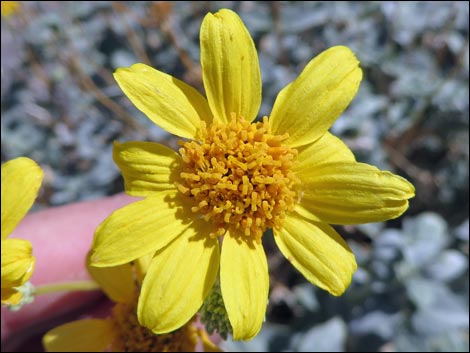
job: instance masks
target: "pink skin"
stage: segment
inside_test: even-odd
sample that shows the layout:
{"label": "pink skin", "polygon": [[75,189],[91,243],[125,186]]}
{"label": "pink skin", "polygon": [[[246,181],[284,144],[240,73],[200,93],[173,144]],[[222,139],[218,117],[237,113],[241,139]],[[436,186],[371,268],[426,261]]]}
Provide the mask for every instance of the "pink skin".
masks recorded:
{"label": "pink skin", "polygon": [[[116,209],[120,208],[136,199],[123,194],[119,194],[114,196],[98,200],[78,203],[49,209],[29,214],[24,218],[9,237],[26,239],[31,241],[36,262],[35,269],[30,281],[34,286],[70,281],[86,280],[90,279],[85,266],[85,257],[91,245],[94,232],[97,226]],[[12,312],[2,306],[1,317],[1,329],[2,351],[8,347],[12,349],[22,344],[31,337],[62,323],[70,321],[70,315],[74,313],[82,313],[84,308],[91,309],[100,302],[101,312],[104,303],[103,296],[98,290],[88,292],[64,292],[42,295],[37,297],[34,302],[23,307],[20,311]]]}

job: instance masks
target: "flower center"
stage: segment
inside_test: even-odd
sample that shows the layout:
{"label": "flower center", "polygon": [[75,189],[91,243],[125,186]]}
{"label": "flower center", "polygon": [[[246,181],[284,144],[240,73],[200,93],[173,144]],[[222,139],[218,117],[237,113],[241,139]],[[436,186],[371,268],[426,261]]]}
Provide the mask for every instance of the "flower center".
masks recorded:
{"label": "flower center", "polygon": [[135,303],[118,303],[113,309],[113,314],[112,319],[116,334],[109,351],[124,352],[194,352],[198,341],[198,333],[197,329],[194,325],[195,318],[176,331],[166,334],[156,335],[149,329],[140,325],[137,318],[136,299]]}
{"label": "flower center", "polygon": [[201,214],[205,221],[212,222],[213,228],[209,236],[215,237],[224,235],[228,230],[233,234],[240,234],[253,237],[259,242],[266,228],[281,228],[286,212],[293,209],[296,194],[292,187],[299,181],[291,171],[291,167],[297,154],[296,150],[281,143],[288,135],[273,135],[269,133],[268,117],[264,117],[262,122],[250,123],[243,118],[234,115],[228,124],[214,122],[208,127],[202,122],[200,141],[181,142],[180,153],[185,164],[181,175],[182,182],[176,185],[183,194],[192,198],[194,203],[191,211]]}

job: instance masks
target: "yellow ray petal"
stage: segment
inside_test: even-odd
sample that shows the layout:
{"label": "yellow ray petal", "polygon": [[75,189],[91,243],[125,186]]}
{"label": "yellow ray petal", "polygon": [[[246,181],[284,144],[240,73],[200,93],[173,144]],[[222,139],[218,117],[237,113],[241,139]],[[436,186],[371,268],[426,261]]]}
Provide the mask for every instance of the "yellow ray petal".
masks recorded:
{"label": "yellow ray petal", "polygon": [[33,204],[37,196],[43,177],[43,173],[39,166],[31,159],[25,157],[21,157],[9,161],[1,165],[1,236],[3,240],[10,234],[20,221],[26,214]]}
{"label": "yellow ray petal", "polygon": [[91,266],[104,267],[120,265],[131,261],[137,258],[156,251],[167,245],[187,228],[193,215],[187,207],[183,208],[176,204],[178,195],[170,192],[163,192],[126,206],[114,212],[97,228],[92,246]]}
{"label": "yellow ray petal", "polygon": [[175,181],[179,176],[179,168],[181,157],[175,152],[167,147],[157,143],[147,142],[129,142],[123,143],[115,142],[113,148],[113,159],[121,171],[125,182],[125,189],[128,194],[134,196],[149,196],[158,192],[172,190],[176,191]]}
{"label": "yellow ray petal", "polygon": [[2,240],[1,245],[1,288],[17,287],[29,280],[33,272],[35,263],[35,259],[32,255],[32,246],[30,242],[26,240],[13,238],[11,239]]}
{"label": "yellow ray petal", "polygon": [[275,241],[282,253],[295,268],[300,271],[307,280],[325,290],[336,296],[340,295],[344,292],[351,282],[352,276],[356,269],[357,265],[353,254],[344,240],[337,234],[335,230],[326,224],[322,223],[315,224],[304,220],[299,217],[288,216],[285,220],[282,231],[275,231]]}
{"label": "yellow ray petal", "polygon": [[324,222],[335,224],[353,224],[382,221],[399,217],[408,207],[408,199],[414,197],[414,187],[405,179],[386,171],[382,171],[372,166],[361,163],[332,163],[310,168],[309,173],[304,169],[301,178],[302,189],[300,205],[295,209],[303,216],[313,220],[320,220]]}
{"label": "yellow ray petal", "polygon": [[356,94],[362,77],[362,71],[358,66],[359,62],[348,47],[337,46],[326,50],[309,62],[298,78],[282,90],[277,97],[269,120],[272,133],[281,135],[287,132],[290,137],[284,142],[294,148],[314,141],[322,136],[345,109]]}
{"label": "yellow ray petal", "polygon": [[1,16],[5,17],[6,18],[16,13],[20,10],[21,4],[19,1],[1,1]]}
{"label": "yellow ray petal", "polygon": [[232,112],[243,117],[248,121],[252,121],[256,118],[261,102],[261,78],[258,57],[253,41],[247,29],[237,14],[230,10],[223,9],[214,14],[208,13],[202,22],[200,35],[201,55],[201,61],[203,73],[203,79],[207,97],[215,118],[223,122],[227,122]]}
{"label": "yellow ray petal", "polygon": [[172,134],[183,137],[194,139],[200,126],[200,121],[203,120],[210,124],[212,120],[210,109],[206,99],[195,89],[181,81],[169,75],[154,69],[151,67],[141,63],[135,64],[128,68],[120,68],[114,73],[114,77],[125,94],[137,108],[141,111],[151,120],[159,126]]}
{"label": "yellow ray petal", "polygon": [[146,255],[141,257],[140,257],[134,261],[134,266],[136,274],[136,278],[139,285],[141,286],[141,285],[151,263],[154,255],[154,253],[150,253]]}
{"label": "yellow ray petal", "polygon": [[260,330],[264,319],[266,310],[269,286],[269,280],[267,262],[262,244],[254,242],[249,243],[244,239],[240,239],[229,235],[225,235],[222,246],[220,276],[222,296],[233,331],[233,340],[248,340],[256,336]]}
{"label": "yellow ray petal", "polygon": [[219,262],[219,248],[217,239],[203,237],[193,228],[189,228],[169,245],[156,253],[144,279],[137,309],[140,323],[150,329],[157,334],[163,334],[179,328],[191,319],[202,304],[214,284],[218,272]]}
{"label": "yellow ray petal", "polygon": [[103,267],[101,268],[90,266],[90,251],[87,256],[87,269],[92,277],[100,286],[109,298],[115,302],[128,303],[134,300],[136,291],[136,286],[134,282],[134,275],[132,266],[129,262],[118,266],[108,267]]}
{"label": "yellow ray petal", "polygon": [[1,288],[1,304],[6,305],[18,305],[22,297],[23,296],[21,292],[14,288]]}
{"label": "yellow ray petal", "polygon": [[113,339],[113,327],[111,322],[107,320],[95,319],[87,319],[72,322],[59,326],[47,332],[43,338],[43,344],[46,351],[51,352],[103,352],[111,343]]}
{"label": "yellow ray petal", "polygon": [[355,157],[351,151],[340,139],[328,132],[326,132],[321,138],[310,144],[303,146],[298,149],[299,154],[296,158],[296,163],[293,165],[293,169],[300,178],[303,173],[303,171],[308,174],[311,169],[321,164],[340,162],[355,162]]}

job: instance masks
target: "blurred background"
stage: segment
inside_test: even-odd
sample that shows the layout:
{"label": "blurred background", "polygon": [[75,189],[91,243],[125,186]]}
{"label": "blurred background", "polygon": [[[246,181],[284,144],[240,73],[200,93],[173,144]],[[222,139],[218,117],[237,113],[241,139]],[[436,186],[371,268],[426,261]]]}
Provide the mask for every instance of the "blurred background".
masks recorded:
{"label": "blurred background", "polygon": [[16,7],[2,2],[1,39],[1,162],[20,156],[28,156],[40,164],[46,175],[36,209],[114,194],[123,190],[123,181],[111,155],[113,141],[144,140],[175,146],[176,141],[139,112],[121,92],[111,75],[116,68],[142,62],[183,80],[202,90],[199,56],[199,27],[205,14],[223,7],[237,10],[257,45],[263,80],[263,103],[259,117],[269,114],[277,93],[297,76],[309,60],[330,46],[345,45],[351,48],[360,60],[364,76],[358,95],[331,129],[353,150],[358,160],[406,177],[416,186],[416,195],[404,217],[389,222],[337,228],[353,249],[359,265],[351,286],[342,297],[336,298],[306,282],[276,249],[270,234],[264,236],[271,276],[271,288],[266,321],[260,334],[250,342],[225,342],[223,348],[232,351],[469,351],[469,345],[469,229],[469,2],[393,2],[213,1],[51,2],[17,2]]}

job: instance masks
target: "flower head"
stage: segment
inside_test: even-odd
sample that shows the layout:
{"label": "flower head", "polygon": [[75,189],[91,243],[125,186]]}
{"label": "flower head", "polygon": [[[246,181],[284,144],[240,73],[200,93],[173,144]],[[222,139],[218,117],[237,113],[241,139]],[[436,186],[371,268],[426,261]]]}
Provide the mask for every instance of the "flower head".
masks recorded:
{"label": "flower head", "polygon": [[43,338],[43,343],[46,350],[50,352],[91,352],[95,351],[128,352],[195,352],[200,339],[206,351],[219,351],[217,347],[211,342],[204,330],[194,324],[195,316],[186,324],[174,332],[158,335],[153,334],[149,329],[140,325],[137,319],[136,311],[137,297],[141,279],[140,273],[146,262],[139,259],[134,266],[130,264],[126,264],[110,268],[88,268],[90,273],[110,299],[116,303],[113,308],[110,316],[104,319],[84,319],[61,325],[47,332]]}
{"label": "flower head", "polygon": [[115,212],[98,227],[94,238],[92,261],[98,267],[122,264],[145,254],[155,254],[143,283],[138,305],[138,316],[141,323],[156,332],[168,332],[182,325],[200,308],[220,273],[220,287],[234,339],[250,339],[259,332],[265,315],[269,287],[268,266],[262,243],[263,231],[272,227],[277,245],[286,258],[311,282],[335,295],[340,295],[345,291],[357,266],[353,254],[346,243],[329,224],[351,224],[381,221],[400,216],[408,207],[408,199],[414,196],[414,187],[403,178],[356,161],[351,150],[328,130],[356,94],[362,75],[357,59],[347,47],[339,46],[328,49],[309,62],[299,77],[280,92],[269,116],[255,123],[261,100],[261,77],[255,46],[241,19],[231,10],[221,10],[215,14],[208,14],[203,21],[200,35],[202,72],[207,99],[185,83],[143,64],[118,69],[115,74],[118,84],[133,103],[154,122],[171,133],[186,139],[177,153],[160,144],[147,142],[115,143],[113,157],[123,174],[127,194],[146,197]]}
{"label": "flower head", "polygon": [[1,165],[1,298],[2,304],[15,305],[19,303],[22,297],[20,287],[28,281],[32,274],[34,269],[35,259],[32,255],[32,246],[29,241],[21,239],[7,239],[7,238],[32,206],[37,196],[43,177],[43,172],[35,162],[28,158],[20,157],[9,161]]}

